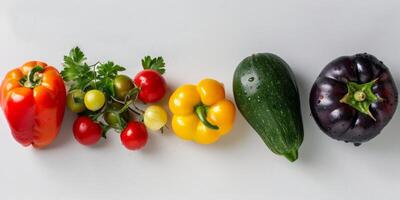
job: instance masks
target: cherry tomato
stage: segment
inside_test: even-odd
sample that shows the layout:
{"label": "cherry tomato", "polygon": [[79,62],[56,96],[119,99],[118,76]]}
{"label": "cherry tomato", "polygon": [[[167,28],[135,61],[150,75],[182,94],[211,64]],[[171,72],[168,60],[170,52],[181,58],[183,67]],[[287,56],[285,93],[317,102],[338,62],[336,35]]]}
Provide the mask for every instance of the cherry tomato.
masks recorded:
{"label": "cherry tomato", "polygon": [[94,89],[87,92],[86,93],[84,97],[84,103],[87,109],[91,110],[92,111],[96,111],[102,108],[105,102],[105,97],[104,93],[98,90]]}
{"label": "cherry tomato", "polygon": [[[110,110],[109,110],[104,113],[104,119],[107,123],[109,125],[112,127],[117,129],[120,128],[118,116],[117,112],[123,107],[123,104],[116,102],[114,102],[110,104]],[[126,121],[128,121],[130,118],[129,111],[127,110],[119,115]]]}
{"label": "cherry tomato", "polygon": [[102,135],[102,127],[97,123],[96,123],[90,118],[86,116],[79,116],[75,121],[73,125],[73,131],[75,139],[80,143],[84,145],[91,145],[97,143],[100,139]]}
{"label": "cherry tomato", "polygon": [[78,113],[82,112],[86,109],[84,103],[84,98],[85,94],[82,90],[78,89],[71,91],[67,96],[67,105],[69,109],[73,112]]}
{"label": "cherry tomato", "polygon": [[167,117],[168,119],[167,113],[162,107],[155,105],[153,105],[146,108],[144,115],[144,122],[145,126],[151,130],[155,131],[159,130],[163,127],[164,127],[167,122]]}
{"label": "cherry tomato", "polygon": [[134,88],[134,86],[133,82],[128,76],[124,75],[117,75],[114,79],[114,85],[116,97],[120,100],[125,100],[125,98],[129,91]]}
{"label": "cherry tomato", "polygon": [[140,88],[140,92],[138,96],[139,99],[145,103],[151,103],[156,102],[162,99],[166,92],[166,82],[162,75],[158,72],[154,70],[149,69],[139,72],[134,78],[134,84],[138,87]]}
{"label": "cherry tomato", "polygon": [[148,138],[148,134],[146,128],[143,123],[138,122],[134,121],[130,121],[120,135],[120,138],[122,143],[127,149],[132,150],[137,150],[143,148],[147,142]]}

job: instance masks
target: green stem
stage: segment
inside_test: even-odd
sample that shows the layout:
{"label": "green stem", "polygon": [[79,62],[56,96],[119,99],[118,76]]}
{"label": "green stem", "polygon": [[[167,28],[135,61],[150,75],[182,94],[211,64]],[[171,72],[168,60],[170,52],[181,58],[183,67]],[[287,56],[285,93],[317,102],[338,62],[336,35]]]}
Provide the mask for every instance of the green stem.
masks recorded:
{"label": "green stem", "polygon": [[354,99],[359,102],[361,102],[365,100],[366,99],[366,95],[365,92],[361,91],[356,91],[354,94]]}
{"label": "green stem", "polygon": [[[136,114],[137,115],[142,115],[143,113],[138,112],[140,111],[135,110],[129,106],[128,107],[129,111],[130,111]],[[124,102],[119,100],[112,96],[110,96],[113,101],[123,104],[126,104]]]}
{"label": "green stem", "polygon": [[284,156],[291,162],[293,162],[297,160],[298,158],[298,150],[293,150],[293,151],[283,154],[283,156]]}
{"label": "green stem", "polygon": [[133,100],[128,100],[130,101],[127,101],[123,107],[119,110],[118,114],[120,114],[124,112],[128,109],[129,109],[129,107],[133,102]]}
{"label": "green stem", "polygon": [[114,114],[117,118],[118,122],[118,126],[117,130],[119,131],[123,131],[122,130],[126,125],[126,121],[121,117],[121,113],[119,112],[115,112],[115,111],[113,112]]}
{"label": "green stem", "polygon": [[[108,105],[107,107],[107,103],[106,102],[105,104],[101,110],[99,111],[97,111],[97,113],[91,116],[92,120],[96,121],[96,122],[100,121],[97,119],[104,114],[107,109]],[[105,101],[107,102],[107,100]]]}
{"label": "green stem", "polygon": [[372,114],[370,110],[370,108],[371,104],[375,103],[381,100],[381,99],[378,95],[374,93],[372,89],[375,84],[378,80],[379,79],[375,79],[367,83],[363,83],[361,84],[353,82],[348,82],[347,85],[347,93],[344,97],[340,99],[340,102],[343,103],[347,104],[358,111],[369,116],[374,120],[376,120],[374,116]]}
{"label": "green stem", "polygon": [[96,78],[97,78],[96,71],[96,66],[97,62],[94,66],[93,64],[93,76],[94,84],[94,88],[97,89]]}
{"label": "green stem", "polygon": [[41,75],[40,75],[37,73],[43,72],[44,68],[41,66],[36,66],[30,70],[28,74],[27,78],[25,78],[21,79],[21,83],[26,87],[33,88],[37,85],[40,84],[41,80]]}
{"label": "green stem", "polygon": [[207,119],[207,108],[203,105],[200,104],[195,107],[195,112],[198,117],[203,124],[207,127],[214,130],[218,130],[219,128],[219,127],[210,123]]}
{"label": "green stem", "polygon": [[107,138],[106,133],[107,135],[107,132],[112,128],[110,126],[101,122],[99,122],[99,123],[102,128],[102,136],[103,138]]}
{"label": "green stem", "polygon": [[141,109],[134,104],[135,105],[133,105],[135,109],[143,115],[145,111]]}

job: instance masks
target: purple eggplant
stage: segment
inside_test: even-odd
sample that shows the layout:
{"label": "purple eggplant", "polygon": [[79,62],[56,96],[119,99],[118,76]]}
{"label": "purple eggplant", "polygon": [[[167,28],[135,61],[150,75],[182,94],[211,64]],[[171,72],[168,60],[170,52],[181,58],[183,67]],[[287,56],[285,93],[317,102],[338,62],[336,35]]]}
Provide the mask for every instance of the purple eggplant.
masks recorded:
{"label": "purple eggplant", "polygon": [[322,71],[313,85],[310,95],[310,106],[312,114],[314,118],[321,130],[334,139],[353,143],[357,146],[377,136],[388,123],[394,114],[398,103],[398,92],[394,81],[388,68],[380,61],[372,55],[366,53],[350,56],[342,56],[330,62]]}

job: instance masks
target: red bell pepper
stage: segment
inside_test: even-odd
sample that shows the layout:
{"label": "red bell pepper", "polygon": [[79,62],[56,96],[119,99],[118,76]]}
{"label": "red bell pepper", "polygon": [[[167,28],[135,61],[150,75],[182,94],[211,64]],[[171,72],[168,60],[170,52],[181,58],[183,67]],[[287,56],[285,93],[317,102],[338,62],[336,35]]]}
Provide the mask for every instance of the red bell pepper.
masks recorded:
{"label": "red bell pepper", "polygon": [[59,73],[54,67],[49,66],[45,63],[37,61],[32,61],[26,63],[20,67],[12,70],[8,72],[0,87],[0,103],[9,124],[13,136],[18,142],[24,146],[32,145],[39,148],[49,145],[56,137],[60,129],[65,110],[66,92],[64,82]]}

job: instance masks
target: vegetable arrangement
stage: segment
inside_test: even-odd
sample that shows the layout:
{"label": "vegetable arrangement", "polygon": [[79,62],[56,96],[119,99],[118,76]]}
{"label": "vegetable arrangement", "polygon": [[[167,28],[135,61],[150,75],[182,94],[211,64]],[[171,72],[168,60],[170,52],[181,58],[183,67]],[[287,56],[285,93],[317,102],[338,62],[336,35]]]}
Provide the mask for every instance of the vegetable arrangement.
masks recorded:
{"label": "vegetable arrangement", "polygon": [[286,62],[276,55],[268,53],[255,54],[244,59],[238,66],[235,71],[233,79],[233,89],[235,100],[239,110],[247,121],[252,126],[272,152],[276,154],[285,156],[291,162],[297,160],[298,156],[298,150],[303,140],[303,127],[301,115],[299,95],[296,82],[289,66]]}
{"label": "vegetable arrangement", "polygon": [[[163,99],[167,90],[167,84],[163,76],[165,72],[165,64],[163,58],[146,56],[141,61],[143,69],[132,78],[121,73],[126,69],[112,61],[87,64],[85,54],[76,46],[64,58],[63,69],[60,73],[53,67],[39,61],[30,61],[7,73],[0,87],[0,105],[5,115],[15,140],[24,146],[45,147],[54,140],[60,129],[66,105],[72,112],[77,113],[72,129],[75,140],[84,145],[94,145],[112,129],[119,133],[122,145],[130,150],[139,150],[146,145],[148,138],[148,130],[162,132],[168,121],[168,114],[162,106],[154,104]],[[392,118],[397,108],[398,96],[396,85],[388,68],[374,56],[365,53],[351,56],[342,56],[332,61],[323,69],[311,89],[309,102],[312,115],[321,130],[334,139],[353,143],[357,146],[376,137]],[[298,160],[298,152],[304,137],[299,91],[293,74],[288,64],[278,56],[270,53],[259,53],[246,58],[237,66],[233,78],[233,91],[235,101],[240,112],[272,152],[285,157],[292,162]],[[218,141],[220,137],[230,132],[234,124],[236,112],[234,103],[226,98],[223,84],[216,80],[207,78],[200,81],[197,85],[185,84],[177,88],[169,98],[169,108],[173,115],[171,125],[175,134],[180,138],[202,144],[210,144]],[[69,88],[67,93],[64,81]],[[139,107],[146,105],[145,110]]]}
{"label": "vegetable arrangement", "polygon": [[353,143],[357,146],[377,136],[390,120],[395,113],[398,101],[398,93],[394,82],[388,68],[374,56],[365,53],[352,56],[343,56],[336,59],[329,63],[322,71],[313,85],[310,95],[310,105],[313,116],[321,130],[331,137],[335,139]]}
{"label": "vegetable arrangement", "polygon": [[73,125],[73,131],[75,139],[80,143],[84,145],[92,145],[98,142],[102,136],[106,139],[106,134],[111,128],[120,133],[120,138],[122,143],[127,149],[134,150],[141,149],[147,143],[148,135],[146,126],[153,130],[159,130],[163,128],[167,121],[167,116],[166,112],[162,107],[154,105],[149,107],[144,111],[139,108],[136,104],[137,98],[144,103],[153,103],[159,101],[164,97],[166,90],[166,82],[162,75],[165,71],[165,64],[162,57],[154,58],[147,56],[142,60],[143,70],[137,74],[133,80],[127,76],[119,73],[125,70],[125,68],[110,61],[103,63],[98,62],[92,65],[87,64],[85,54],[77,47],[71,50],[69,54],[64,57],[62,76],[69,86],[69,92],[67,96],[67,105],[71,111],[78,113],[78,116]]}

